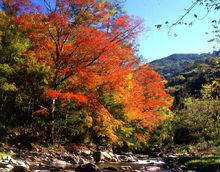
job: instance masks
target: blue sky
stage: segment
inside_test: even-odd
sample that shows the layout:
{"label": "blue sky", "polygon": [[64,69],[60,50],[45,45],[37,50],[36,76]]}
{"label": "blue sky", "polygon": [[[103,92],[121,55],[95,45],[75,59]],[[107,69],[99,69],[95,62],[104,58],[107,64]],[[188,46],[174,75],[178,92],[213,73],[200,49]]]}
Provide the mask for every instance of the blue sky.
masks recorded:
{"label": "blue sky", "polygon": [[[175,32],[178,36],[177,37],[168,35],[168,28],[163,28],[159,30],[154,26],[157,24],[164,24],[167,20],[172,22],[174,22],[184,13],[186,8],[190,6],[192,0],[127,0],[125,4],[125,9],[129,15],[133,15],[138,16],[144,19],[144,23],[148,31],[140,36],[139,44],[140,44],[139,50],[139,54],[143,56],[147,61],[150,61],[164,57],[165,57],[174,53],[198,53],[213,52],[213,43],[209,43],[208,40],[212,38],[212,34],[205,34],[205,32],[211,32],[212,30],[211,21],[219,18],[219,12],[212,12],[205,18],[196,22],[191,26],[177,26],[172,29],[173,33]],[[206,14],[203,7],[196,7],[192,12],[186,19],[186,21],[191,21],[195,12],[198,16],[198,18],[202,18]]]}
{"label": "blue sky", "polygon": [[[143,58],[150,62],[150,61],[168,56],[175,53],[205,53],[213,51],[213,43],[207,42],[214,36],[210,34],[204,34],[207,32],[211,32],[213,29],[211,25],[211,21],[215,19],[219,19],[219,12],[212,12],[205,18],[196,22],[191,26],[177,26],[172,29],[173,34],[174,32],[178,35],[177,37],[168,35],[168,29],[165,27],[159,30],[154,26],[158,24],[163,24],[167,21],[174,22],[184,13],[186,8],[190,6],[193,0],[126,0],[125,4],[125,8],[126,12],[130,15],[138,16],[144,20],[144,24],[147,30],[146,32],[141,34],[139,40],[139,54],[143,56]],[[186,19],[188,22],[192,20],[195,12],[198,16],[198,18],[202,18],[206,14],[203,7],[198,7],[193,10]],[[38,3],[40,0],[31,0]]]}

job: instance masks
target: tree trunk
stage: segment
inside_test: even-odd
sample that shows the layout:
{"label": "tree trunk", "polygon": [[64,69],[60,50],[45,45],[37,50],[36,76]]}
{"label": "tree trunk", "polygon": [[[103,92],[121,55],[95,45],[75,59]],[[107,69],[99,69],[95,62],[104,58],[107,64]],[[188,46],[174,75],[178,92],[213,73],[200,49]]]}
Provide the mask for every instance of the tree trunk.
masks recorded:
{"label": "tree trunk", "polygon": [[50,117],[49,121],[48,132],[49,140],[50,144],[54,144],[54,120],[55,114],[54,116],[55,110],[55,98],[52,102],[50,115],[49,119]]}

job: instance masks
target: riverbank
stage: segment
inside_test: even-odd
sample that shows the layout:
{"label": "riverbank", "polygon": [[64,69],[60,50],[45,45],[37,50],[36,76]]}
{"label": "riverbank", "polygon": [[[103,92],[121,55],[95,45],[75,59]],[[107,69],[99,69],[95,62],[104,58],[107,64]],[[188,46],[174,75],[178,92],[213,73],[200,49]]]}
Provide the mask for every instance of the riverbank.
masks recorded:
{"label": "riverbank", "polygon": [[203,157],[181,156],[177,156],[173,154],[162,155],[155,157],[149,157],[148,155],[132,154],[131,152],[127,153],[117,154],[110,150],[90,150],[85,147],[74,147],[71,151],[61,146],[55,145],[56,146],[44,147],[35,144],[33,150],[20,149],[6,145],[2,144],[0,148],[0,171],[3,172],[26,172],[30,171],[37,172],[63,171],[70,172],[76,171],[81,172],[97,172],[102,171],[104,172],[121,171],[125,172],[126,171],[145,172],[150,171],[158,172],[185,171],[189,170],[200,171],[206,171],[210,169],[213,172],[219,172],[220,168],[220,157]]}
{"label": "riverbank", "polygon": [[115,153],[110,149],[99,148],[101,149],[88,148],[84,146],[74,146],[64,147],[59,145],[49,146],[32,145],[32,150],[18,148],[4,144],[0,144],[0,172],[7,172],[11,171],[16,172],[25,172],[30,171],[39,172],[62,171],[66,171],[70,172],[77,171],[81,172],[98,171],[108,172],[115,171],[143,171],[164,171],[168,172],[175,171],[185,171],[189,170],[200,171],[205,171],[220,172],[220,156],[207,156],[203,157],[193,156],[184,155],[178,156],[174,154],[157,154],[157,156],[153,156],[137,154],[130,152],[118,154]]}
{"label": "riverbank", "polygon": [[0,151],[2,155],[0,162],[0,171],[3,172],[13,171],[17,172],[28,171],[33,171],[38,172],[42,170],[47,171],[70,171],[75,169],[82,172],[97,171],[101,170],[104,171],[124,171],[136,169],[148,166],[148,170],[160,170],[165,163],[164,163],[163,159],[159,157],[155,158],[151,158],[147,155],[135,155],[131,153],[116,154],[109,150],[90,150],[83,147],[75,148],[70,151],[63,147],[62,146],[44,147],[37,145],[35,145],[33,150],[17,149],[19,148],[11,147],[6,145],[2,145]]}

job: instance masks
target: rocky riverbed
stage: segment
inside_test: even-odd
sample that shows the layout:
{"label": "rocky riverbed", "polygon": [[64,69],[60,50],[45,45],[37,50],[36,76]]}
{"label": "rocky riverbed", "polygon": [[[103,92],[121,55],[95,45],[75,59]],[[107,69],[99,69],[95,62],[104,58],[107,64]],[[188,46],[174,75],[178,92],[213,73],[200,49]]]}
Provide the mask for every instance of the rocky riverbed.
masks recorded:
{"label": "rocky riverbed", "polygon": [[127,172],[155,172],[159,171],[166,172],[182,171],[186,168],[183,166],[177,167],[173,165],[173,161],[176,157],[174,155],[170,155],[165,157],[161,157],[151,158],[147,155],[135,155],[131,153],[118,154],[114,154],[111,150],[100,151],[81,150],[77,150],[70,152],[63,149],[40,148],[33,150],[27,150],[12,148],[5,148],[0,151],[8,153],[0,159],[0,172],[28,172],[26,171],[41,172],[59,171],[72,172],[74,171],[79,172],[101,172],[99,171],[108,172],[118,171]]}
{"label": "rocky riverbed", "polygon": [[134,155],[131,153],[127,153],[119,155],[115,154],[111,151],[107,150],[104,151],[76,150],[72,152],[66,151],[65,149],[61,150],[50,149],[28,150],[19,149],[13,148],[7,148],[9,149],[0,150],[6,152],[5,156],[2,156],[0,160],[0,171],[3,172],[13,171],[16,172],[31,171],[38,172],[61,171],[76,171],[83,172],[102,171],[106,172],[117,171],[158,171],[165,170],[165,163],[162,158],[150,158],[146,155]]}

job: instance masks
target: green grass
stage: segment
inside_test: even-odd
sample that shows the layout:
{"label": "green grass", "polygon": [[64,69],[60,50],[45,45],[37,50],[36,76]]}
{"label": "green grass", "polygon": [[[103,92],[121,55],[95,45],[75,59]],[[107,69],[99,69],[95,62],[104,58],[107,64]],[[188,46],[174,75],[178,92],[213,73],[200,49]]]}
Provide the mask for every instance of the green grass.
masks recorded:
{"label": "green grass", "polygon": [[193,164],[191,165],[195,164],[196,166],[196,164],[200,165],[213,164],[219,164],[220,166],[220,157],[203,157],[193,160],[190,161],[186,163],[188,164]]}
{"label": "green grass", "polygon": [[186,162],[185,163],[185,164],[188,168],[200,170],[205,171],[211,170],[212,171],[220,171],[220,156],[209,156],[207,157],[201,157],[193,158]]}

